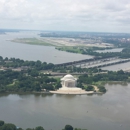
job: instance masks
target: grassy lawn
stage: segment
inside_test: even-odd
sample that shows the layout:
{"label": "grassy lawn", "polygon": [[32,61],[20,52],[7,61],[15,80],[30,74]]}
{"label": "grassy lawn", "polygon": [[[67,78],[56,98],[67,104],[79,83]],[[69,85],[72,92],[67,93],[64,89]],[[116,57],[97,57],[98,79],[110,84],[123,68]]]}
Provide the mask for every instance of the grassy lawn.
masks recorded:
{"label": "grassy lawn", "polygon": [[63,46],[61,47],[56,47],[56,49],[63,51],[65,51],[75,53],[82,53],[81,48],[84,48],[80,46],[81,47],[77,46]]}
{"label": "grassy lawn", "polygon": [[12,40],[12,42],[25,43],[25,44],[36,45],[50,46],[55,46],[52,44],[48,43],[36,38],[18,38],[20,39],[16,39]]}

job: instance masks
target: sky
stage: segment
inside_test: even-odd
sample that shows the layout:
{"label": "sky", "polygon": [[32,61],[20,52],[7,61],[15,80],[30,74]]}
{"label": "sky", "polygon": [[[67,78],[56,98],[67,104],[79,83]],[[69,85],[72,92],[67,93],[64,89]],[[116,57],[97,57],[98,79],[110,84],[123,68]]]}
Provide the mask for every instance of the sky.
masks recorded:
{"label": "sky", "polygon": [[75,31],[96,32],[121,32],[130,33],[130,0],[0,0],[0,28],[3,29],[22,29],[41,30],[45,30],[66,31]]}

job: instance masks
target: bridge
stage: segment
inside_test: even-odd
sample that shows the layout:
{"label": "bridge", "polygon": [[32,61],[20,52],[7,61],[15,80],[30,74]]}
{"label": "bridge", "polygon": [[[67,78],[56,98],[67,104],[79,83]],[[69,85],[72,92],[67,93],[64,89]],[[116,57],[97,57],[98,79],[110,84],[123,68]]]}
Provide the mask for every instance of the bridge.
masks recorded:
{"label": "bridge", "polygon": [[59,64],[55,64],[55,66],[74,66],[84,64],[84,63],[97,62],[100,60],[100,61],[104,61],[109,60],[116,59],[119,57],[114,57],[110,58],[112,57],[108,58],[95,57],[93,58],[87,59],[76,61],[68,62]]}
{"label": "bridge", "polygon": [[126,59],[121,59],[117,57],[113,57],[111,58],[94,58],[82,60],[71,62],[64,63],[60,64],[56,64],[56,66],[73,66],[83,68],[90,68],[99,67],[103,67],[112,65],[117,64],[128,62],[130,61],[130,58]]}
{"label": "bridge", "polygon": [[103,61],[96,62],[83,64],[80,64],[80,66],[75,66],[78,67],[85,68],[89,68],[100,67],[98,68],[112,65],[123,63],[128,62],[130,61],[130,57],[129,59],[121,59],[117,58],[119,59],[114,59]]}

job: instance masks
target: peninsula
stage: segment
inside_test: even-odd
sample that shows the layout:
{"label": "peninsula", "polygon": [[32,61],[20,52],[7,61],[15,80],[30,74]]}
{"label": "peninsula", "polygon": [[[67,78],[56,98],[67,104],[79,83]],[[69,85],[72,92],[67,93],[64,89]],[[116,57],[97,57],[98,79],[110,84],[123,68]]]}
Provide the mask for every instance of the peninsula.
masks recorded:
{"label": "peninsula", "polygon": [[[51,63],[47,64],[46,62],[36,61],[26,61],[18,59],[12,58],[8,59],[6,56],[6,58],[0,57],[0,70],[1,68],[0,75],[0,92],[46,92],[53,91],[57,90],[62,87],[60,79],[64,76],[69,73],[72,74],[78,79],[76,87],[80,88],[86,91],[92,91],[97,92],[95,91],[99,90],[99,92],[106,92],[106,90],[104,86],[106,82],[113,81],[118,81],[129,82],[130,80],[130,74],[129,72],[125,72],[122,70],[116,72],[110,71],[104,71],[100,69],[96,68],[85,68],[66,66],[57,66]],[[97,88],[94,87],[97,86]]]}

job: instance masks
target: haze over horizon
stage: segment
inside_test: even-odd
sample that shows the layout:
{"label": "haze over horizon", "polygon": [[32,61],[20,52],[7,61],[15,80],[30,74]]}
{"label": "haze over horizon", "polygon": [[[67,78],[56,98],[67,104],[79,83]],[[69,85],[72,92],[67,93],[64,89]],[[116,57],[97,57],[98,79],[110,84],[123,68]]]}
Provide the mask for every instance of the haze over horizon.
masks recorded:
{"label": "haze over horizon", "polygon": [[36,0],[4,0],[0,0],[0,28],[3,29],[18,29],[39,30],[46,30],[67,31],[74,31],[95,32],[119,32],[130,33],[130,1],[128,0],[77,0],[71,1],[73,0]]}

